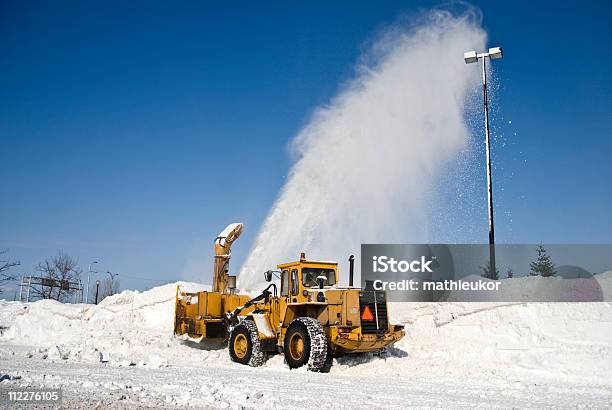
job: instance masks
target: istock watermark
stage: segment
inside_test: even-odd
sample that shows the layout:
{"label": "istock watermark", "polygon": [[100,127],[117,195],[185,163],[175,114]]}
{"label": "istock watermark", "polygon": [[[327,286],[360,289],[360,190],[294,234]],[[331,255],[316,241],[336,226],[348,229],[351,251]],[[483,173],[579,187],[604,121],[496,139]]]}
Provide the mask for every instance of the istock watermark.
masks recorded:
{"label": "istock watermark", "polygon": [[455,280],[433,281],[427,281],[419,282],[415,280],[403,280],[398,282],[388,281],[378,279],[373,281],[373,287],[375,290],[406,291],[420,291],[418,290],[430,291],[498,291],[501,285],[501,281],[487,281],[483,280],[469,281]]}
{"label": "istock watermark", "polygon": [[489,266],[490,249],[488,244],[479,245],[469,244],[363,244],[361,250],[361,284],[364,289],[387,291],[389,301],[518,302],[585,302],[608,301],[612,292],[612,245],[507,244],[495,246],[496,263],[494,270]]}
{"label": "istock watermark", "polygon": [[410,261],[402,260],[397,260],[393,257],[381,256],[373,256],[373,272],[379,272],[383,273],[388,271],[393,272],[416,272],[414,273],[423,272],[433,272],[430,267],[433,261],[434,260],[427,260],[425,256],[421,256],[420,260],[414,260]]}

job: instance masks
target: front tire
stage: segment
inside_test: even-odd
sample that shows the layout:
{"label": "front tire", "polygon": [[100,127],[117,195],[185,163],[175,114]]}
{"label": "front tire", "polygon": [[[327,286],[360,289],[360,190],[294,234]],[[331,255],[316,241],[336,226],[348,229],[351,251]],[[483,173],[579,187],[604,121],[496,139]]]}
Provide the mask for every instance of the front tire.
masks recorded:
{"label": "front tire", "polygon": [[300,367],[307,364],[310,371],[322,372],[329,370],[328,349],[327,337],[323,328],[320,322],[313,318],[307,317],[299,317],[291,322],[285,334],[284,345],[284,353],[286,362],[291,369]]}
{"label": "front tire", "polygon": [[231,330],[228,346],[231,360],[235,362],[255,367],[261,366],[265,361],[265,353],[261,350],[260,341],[256,324],[251,320],[245,319]]}

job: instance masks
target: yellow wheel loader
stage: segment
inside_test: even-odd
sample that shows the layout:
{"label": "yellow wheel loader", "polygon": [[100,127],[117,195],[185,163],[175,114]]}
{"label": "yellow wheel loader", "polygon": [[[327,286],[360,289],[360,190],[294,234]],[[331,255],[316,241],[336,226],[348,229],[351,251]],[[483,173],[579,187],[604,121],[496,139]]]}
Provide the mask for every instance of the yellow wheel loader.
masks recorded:
{"label": "yellow wheel loader", "polygon": [[227,275],[231,246],[242,231],[242,224],[231,224],[215,239],[215,259],[212,292],[186,292],[177,287],[175,310],[175,334],[205,339],[227,340],[230,357],[233,361],[252,366],[261,366],[269,355],[283,353],[289,368],[296,368],[306,365],[311,371],[328,371],[334,357],[349,353],[377,352],[402,338],[405,334],[403,326],[390,324],[388,318],[386,295],[384,291],[366,291],[352,287],[354,262],[353,256],[349,258],[349,287],[338,287],[338,263],[307,260],[303,252],[297,261],[277,265],[278,270],[264,272],[266,281],[271,282],[275,275],[280,281],[280,291],[273,282],[259,295],[253,298],[246,295],[236,294],[235,276]]}

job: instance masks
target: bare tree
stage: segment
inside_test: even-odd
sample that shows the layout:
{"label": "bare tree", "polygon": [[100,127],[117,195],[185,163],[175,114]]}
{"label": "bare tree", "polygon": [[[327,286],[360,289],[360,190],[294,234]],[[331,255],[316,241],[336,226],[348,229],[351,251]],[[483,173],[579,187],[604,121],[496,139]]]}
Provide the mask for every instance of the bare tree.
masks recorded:
{"label": "bare tree", "polygon": [[70,256],[60,251],[58,255],[54,257],[50,260],[48,259],[38,265],[36,270],[40,276],[48,280],[43,287],[32,289],[33,295],[46,299],[54,299],[58,301],[64,301],[71,292],[68,285],[69,282],[78,282],[80,278],[81,270],[78,266],[78,261]]}
{"label": "bare tree", "polygon": [[8,273],[8,270],[16,266],[20,266],[20,262],[7,259],[5,255],[8,253],[8,249],[0,250],[0,295],[2,292],[2,285],[8,282],[15,281],[17,278],[13,275]]}
{"label": "bare tree", "polygon": [[115,276],[105,278],[102,284],[101,295],[98,300],[102,300],[108,296],[110,296],[119,292],[119,279]]}

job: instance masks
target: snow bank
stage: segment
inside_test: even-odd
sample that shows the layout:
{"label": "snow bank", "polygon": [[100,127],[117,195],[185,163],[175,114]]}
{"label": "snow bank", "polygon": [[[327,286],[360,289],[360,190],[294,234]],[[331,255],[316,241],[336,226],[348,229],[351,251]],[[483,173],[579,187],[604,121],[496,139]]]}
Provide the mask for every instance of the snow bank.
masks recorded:
{"label": "snow bank", "polygon": [[[447,376],[466,377],[486,377],[490,375],[501,375],[520,380],[541,377],[610,385],[612,378],[610,359],[612,355],[612,303],[467,303],[447,302],[443,303],[391,303],[389,307],[392,322],[405,324],[407,335],[384,355],[378,356],[369,355],[336,359],[331,373],[364,374],[379,374],[426,378]],[[0,343],[34,346],[29,354],[55,361],[107,362],[111,365],[157,367],[186,365],[208,367],[241,366],[230,362],[227,350],[220,345],[210,349],[187,345],[172,335],[176,284],[169,284],[143,292],[126,291],[108,298],[97,306],[63,304],[53,301],[40,301],[28,304],[0,302],[0,319],[6,328],[0,336]],[[281,356],[272,357],[261,370],[244,368],[244,371],[288,370]],[[203,287],[194,284],[179,283],[195,289]]]}
{"label": "snow bank", "polygon": [[[37,347],[30,354],[53,360],[71,360],[87,362],[108,362],[112,365],[123,366],[135,365],[161,367],[169,364],[193,360],[203,361],[206,352],[186,346],[179,340],[173,337],[174,298],[177,284],[192,289],[204,290],[204,286],[191,283],[180,282],[156,287],[145,292],[127,291],[105,298],[99,305],[65,304],[50,300],[43,300],[27,304],[16,302],[0,305],[0,319],[10,325],[0,336],[0,343],[18,344]],[[219,352],[210,353],[218,359]]]}
{"label": "snow bank", "polygon": [[26,307],[24,304],[17,302],[2,300],[0,300],[0,334],[14,323],[15,319]]}
{"label": "snow bank", "polygon": [[611,384],[612,372],[609,361],[612,356],[612,303],[519,303],[511,304],[489,303],[393,303],[389,306],[391,318],[406,325],[406,337],[397,343],[387,359],[378,359],[362,365],[363,371],[378,371],[383,362],[387,372],[427,377],[449,375],[468,377],[488,374],[522,378],[531,374],[559,379],[579,379],[586,382]]}
{"label": "snow bank", "polygon": [[[571,278],[531,276],[508,278],[501,278],[498,292],[450,291],[446,300],[452,302],[464,301],[477,302],[494,302],[501,301],[524,302],[560,302],[590,302],[612,300],[612,272],[606,272],[586,278]],[[487,281],[493,280],[485,278],[478,275],[472,275],[461,279],[468,282]]]}
{"label": "snow bank", "polygon": [[606,272],[589,279],[573,279],[530,277],[506,279],[501,288],[505,293],[503,297],[520,302],[452,302],[453,296],[460,297],[457,292],[451,293],[449,302],[434,303],[412,302],[389,303],[389,310],[392,322],[406,325],[406,336],[389,351],[389,356],[367,360],[359,359],[339,359],[339,367],[350,368],[359,363],[361,372],[385,372],[393,374],[427,377],[448,376],[468,377],[485,375],[502,375],[521,379],[534,376],[565,380],[580,380],[588,383],[612,385],[612,302],[537,303],[520,301],[528,296],[552,301],[562,295],[568,300],[587,300],[595,294],[609,301],[612,295],[612,272]]}

